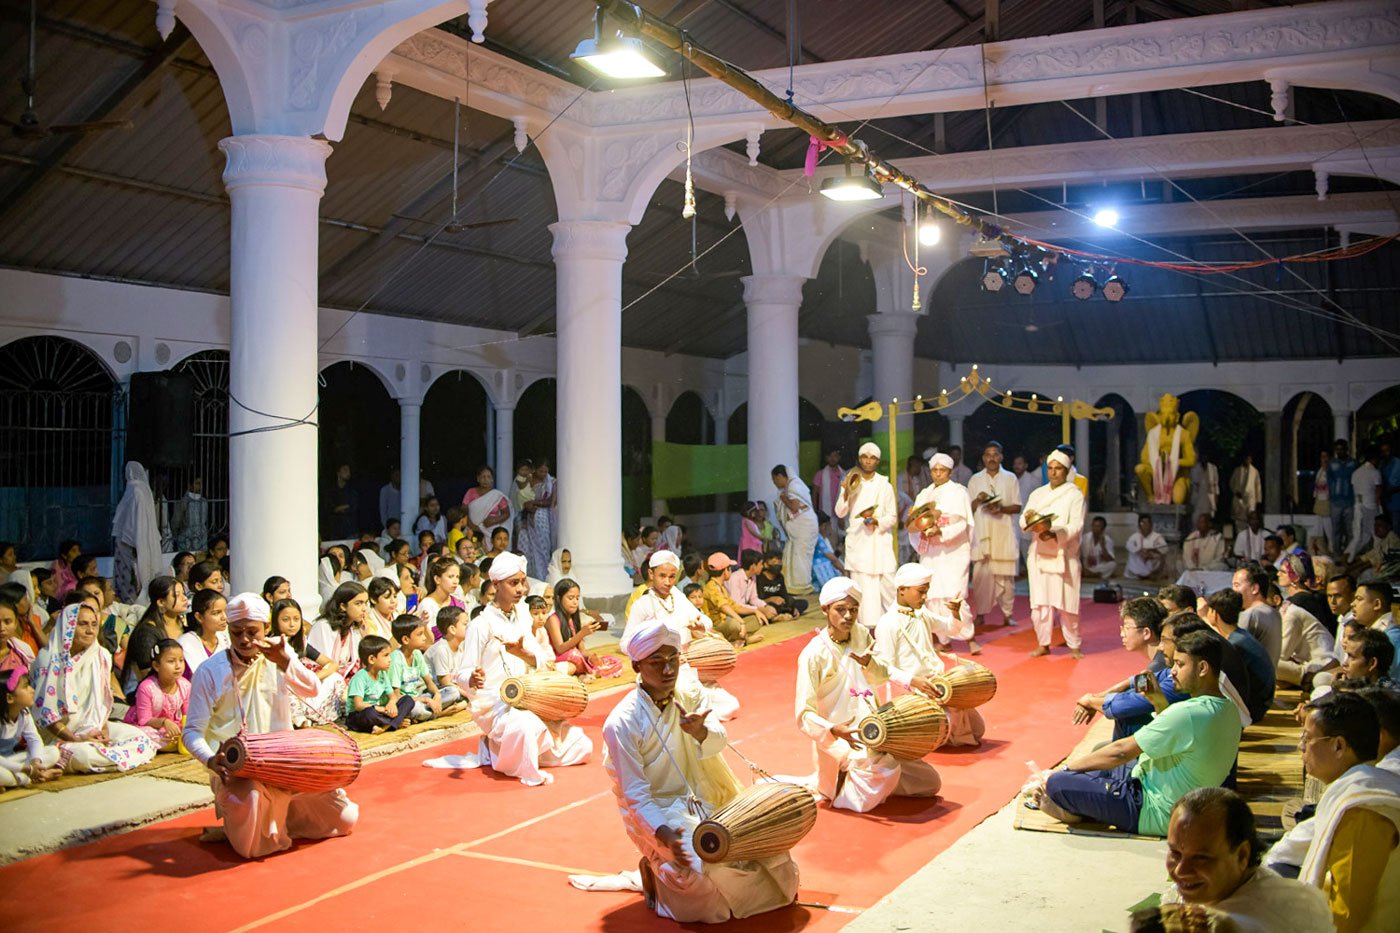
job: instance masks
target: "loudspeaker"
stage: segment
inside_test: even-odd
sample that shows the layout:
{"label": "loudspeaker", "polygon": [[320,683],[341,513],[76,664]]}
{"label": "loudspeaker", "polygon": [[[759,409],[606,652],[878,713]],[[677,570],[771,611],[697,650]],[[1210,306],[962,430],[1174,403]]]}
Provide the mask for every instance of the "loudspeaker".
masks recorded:
{"label": "loudspeaker", "polygon": [[126,449],[126,460],[139,462],[148,469],[190,467],[195,456],[196,403],[194,382],[185,375],[166,372],[139,372],[132,375],[129,389]]}

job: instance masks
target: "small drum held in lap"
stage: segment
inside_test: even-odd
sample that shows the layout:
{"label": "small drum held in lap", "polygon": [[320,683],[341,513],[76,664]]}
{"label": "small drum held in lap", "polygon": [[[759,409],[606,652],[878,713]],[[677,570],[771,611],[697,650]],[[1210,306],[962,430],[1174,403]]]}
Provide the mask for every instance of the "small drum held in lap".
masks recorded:
{"label": "small drum held in lap", "polygon": [[936,700],[946,707],[953,709],[971,709],[986,703],[995,696],[997,689],[996,675],[985,667],[978,665],[960,665],[931,678]]}
{"label": "small drum held in lap", "polygon": [[870,749],[890,754],[899,759],[910,760],[920,759],[946,742],[950,735],[951,728],[946,713],[936,702],[924,696],[910,693],[896,698],[890,703],[883,705],[872,715],[860,721],[858,728],[860,738]]}
{"label": "small drum held in lap", "polygon": [[733,645],[723,638],[717,637],[701,637],[692,641],[686,650],[685,657],[702,682],[711,683],[732,672],[737,664],[737,653]]}
{"label": "small drum held in lap", "polygon": [[704,862],[730,862],[766,858],[782,854],[792,849],[814,826],[817,816],[816,802],[807,790],[794,784],[780,782],[756,784],[741,791],[733,799],[696,827],[691,839],[696,852]]}
{"label": "small drum held in lap", "polygon": [[513,708],[524,709],[535,714],[548,723],[573,719],[585,711],[588,701],[588,694],[582,684],[573,676],[555,671],[540,671],[506,679],[502,684],[500,693],[504,702]]}
{"label": "small drum held in lap", "polygon": [[361,752],[355,740],[341,730],[306,729],[255,734],[242,733],[226,741],[221,748],[230,776],[257,781],[288,791],[313,793],[330,791],[348,786],[357,778],[361,768]]}

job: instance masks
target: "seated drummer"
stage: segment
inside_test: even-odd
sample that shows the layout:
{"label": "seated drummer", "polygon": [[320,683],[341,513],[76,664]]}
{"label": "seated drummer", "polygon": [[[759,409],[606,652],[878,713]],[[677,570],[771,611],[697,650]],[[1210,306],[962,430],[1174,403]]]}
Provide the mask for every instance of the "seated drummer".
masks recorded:
{"label": "seated drummer", "polygon": [[358,808],[341,789],[317,793],[300,793],[273,787],[256,780],[229,777],[221,745],[241,731],[251,734],[286,732],[292,736],[291,695],[312,701],[318,694],[319,680],[302,665],[284,639],[269,641],[264,634],[270,617],[269,604],[257,593],[243,593],[227,603],[226,612],[230,646],[202,663],[193,677],[182,739],[191,754],[210,769],[216,812],[224,825],[204,830],[201,842],[226,841],[244,858],[258,858],[291,848],[293,839],[317,839],[351,834],[358,819]]}
{"label": "seated drummer", "polygon": [[895,676],[919,693],[930,693],[933,687],[926,677],[893,672],[874,653],[874,638],[863,625],[856,625],[862,591],[850,578],[836,577],[824,584],[818,601],[827,618],[827,626],[810,640],[800,655],[796,683],[796,708],[799,728],[813,740],[817,789],[834,807],[866,813],[891,796],[934,797],[941,787],[941,779],[934,767],[923,760],[911,761],[861,747],[858,731],[859,721],[877,711],[872,688]]}
{"label": "seated drummer", "polygon": [[[948,667],[942,655],[934,648],[929,617],[925,605],[933,570],[919,563],[907,563],[900,566],[894,576],[897,600],[880,619],[875,630],[875,655],[888,667],[891,680],[888,688],[890,697],[910,692],[906,677],[911,674],[929,678],[942,675]],[[949,709],[944,710],[949,717],[950,735],[947,744],[979,746],[985,730],[985,723],[978,709]],[[955,656],[949,656],[954,667],[958,662]]]}
{"label": "seated drummer", "polygon": [[469,700],[472,717],[481,731],[480,762],[501,774],[516,777],[528,787],[552,783],[554,777],[541,769],[584,764],[592,753],[592,743],[581,728],[566,722],[547,723],[530,710],[513,708],[499,694],[505,680],[554,667],[554,653],[543,646],[536,637],[529,615],[516,611],[528,588],[526,558],[511,552],[503,552],[494,558],[487,573],[495,588],[493,599],[469,624],[456,681]]}
{"label": "seated drummer", "polygon": [[613,783],[626,832],[643,855],[639,865],[647,905],[660,916],[682,922],[718,922],[750,916],[792,904],[798,889],[798,869],[788,854],[750,861],[707,863],[698,858],[690,838],[702,818],[689,810],[688,799],[693,792],[710,815],[734,797],[742,787],[720,754],[728,741],[722,725],[695,688],[676,687],[680,666],[680,632],[663,618],[642,621],[626,634],[622,646],[638,675],[637,688],[625,696],[608,716],[604,728],[604,765]]}

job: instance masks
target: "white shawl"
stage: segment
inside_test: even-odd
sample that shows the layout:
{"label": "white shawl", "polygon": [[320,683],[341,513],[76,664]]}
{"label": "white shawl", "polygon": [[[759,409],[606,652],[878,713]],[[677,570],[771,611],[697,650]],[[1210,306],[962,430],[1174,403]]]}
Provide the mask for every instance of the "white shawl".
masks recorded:
{"label": "white shawl", "polygon": [[137,576],[138,591],[144,593],[152,579],[164,571],[161,549],[161,537],[147,471],[139,462],[131,461],[125,465],[126,488],[114,512],[112,535],[118,544],[125,544],[135,552],[135,569]]}

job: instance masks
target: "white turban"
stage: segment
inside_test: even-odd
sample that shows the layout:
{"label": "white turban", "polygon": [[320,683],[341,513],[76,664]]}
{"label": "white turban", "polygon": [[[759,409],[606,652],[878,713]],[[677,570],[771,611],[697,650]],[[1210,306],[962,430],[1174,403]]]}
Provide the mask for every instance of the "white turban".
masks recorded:
{"label": "white turban", "polygon": [[853,597],[858,600],[862,597],[860,587],[851,579],[840,575],[830,580],[822,587],[819,598],[819,604],[823,609],[849,596]]}
{"label": "white turban", "polygon": [[245,592],[238,595],[228,602],[226,608],[226,617],[228,622],[233,622],[248,619],[259,621],[265,624],[270,621],[270,607],[266,600],[259,594]]}
{"label": "white turban", "polygon": [[898,568],[894,576],[894,586],[899,587],[917,587],[929,582],[932,576],[932,570],[918,563],[905,563]]}
{"label": "white turban", "polygon": [[874,442],[867,442],[862,444],[858,451],[858,456],[871,455],[881,458],[882,454],[880,448]]}
{"label": "white turban", "polygon": [[492,560],[488,573],[489,579],[498,582],[526,572],[528,563],[525,557],[511,552],[503,552]]}
{"label": "white turban", "polygon": [[1072,465],[1070,457],[1062,451],[1056,450],[1049,454],[1047,461],[1058,463],[1067,468],[1067,469]]}
{"label": "white turban", "polygon": [[634,661],[639,661],[651,655],[661,648],[667,646],[679,649],[682,642],[681,632],[663,619],[654,618],[639,623],[626,632],[618,647]]}
{"label": "white turban", "polygon": [[954,463],[951,457],[944,453],[939,452],[934,454],[929,460],[929,465],[931,468],[941,466],[950,470],[954,468]]}
{"label": "white turban", "polygon": [[679,570],[681,567],[681,559],[672,551],[663,549],[655,552],[650,556],[648,563],[649,567],[653,569],[663,565],[671,565]]}

